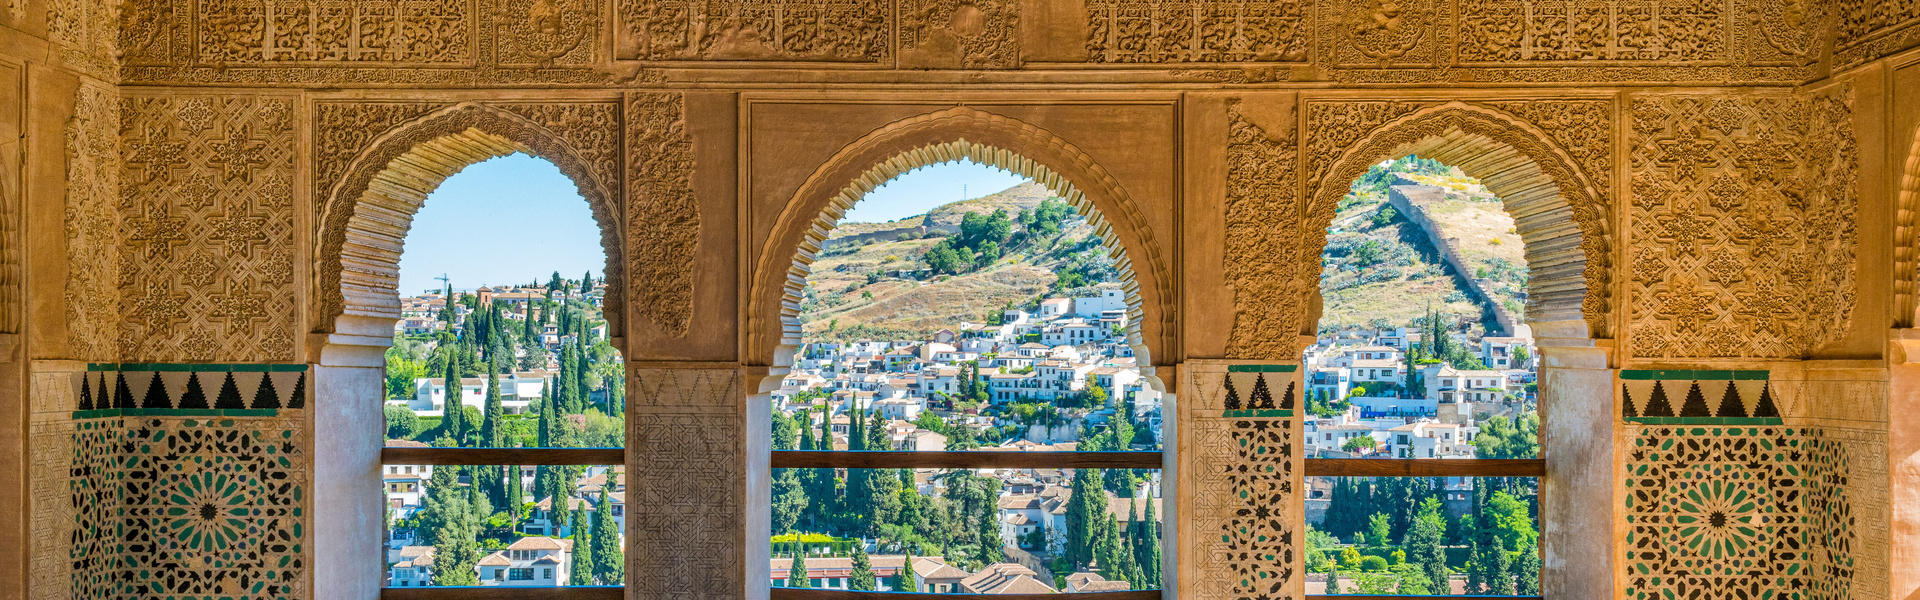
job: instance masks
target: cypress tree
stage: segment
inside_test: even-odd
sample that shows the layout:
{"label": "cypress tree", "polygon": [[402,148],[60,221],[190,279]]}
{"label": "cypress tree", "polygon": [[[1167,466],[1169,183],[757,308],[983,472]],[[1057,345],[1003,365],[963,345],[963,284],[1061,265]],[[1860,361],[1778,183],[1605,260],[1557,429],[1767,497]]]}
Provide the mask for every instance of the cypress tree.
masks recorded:
{"label": "cypress tree", "polygon": [[877,581],[871,569],[870,559],[862,547],[856,542],[852,559],[852,568],[847,589],[852,590],[873,591],[877,590]]}
{"label": "cypress tree", "polygon": [[589,291],[593,288],[591,270],[582,275],[581,288],[583,292]]}
{"label": "cypress tree", "polygon": [[537,442],[539,447],[557,447],[556,428],[558,424],[555,403],[548,394],[545,383],[543,381],[540,396],[540,410],[537,428]]}
{"label": "cypress tree", "polygon": [[[604,485],[596,507],[592,536],[593,570],[596,577],[603,585],[616,585],[624,582],[624,556],[620,541],[622,536],[612,514],[609,497]],[[610,472],[608,479],[610,486],[612,479]]]}
{"label": "cypress tree", "polygon": [[1140,523],[1136,561],[1140,566],[1144,579],[1138,589],[1159,589],[1162,585],[1163,551],[1155,499],[1149,497]]}
{"label": "cypress tree", "polygon": [[1100,469],[1080,469],[1076,473],[1071,484],[1071,492],[1066,511],[1067,540],[1065,557],[1077,568],[1091,565],[1095,559],[1094,551],[1103,517],[1107,512],[1102,473]]}
{"label": "cypress tree", "polygon": [[446,432],[453,440],[456,447],[466,446],[467,425],[464,421],[464,405],[462,401],[460,353],[456,350],[449,349],[446,364],[443,409],[443,421]]}
{"label": "cypress tree", "polygon": [[1521,549],[1518,559],[1513,565],[1514,576],[1516,580],[1514,593],[1521,595],[1537,595],[1541,594],[1540,581],[1541,562],[1538,545],[1530,545]]}
{"label": "cypress tree", "polygon": [[807,569],[804,558],[806,553],[804,542],[797,542],[797,547],[790,565],[790,571],[786,587],[795,588],[811,588],[810,580],[807,576]]}
{"label": "cypress tree", "polygon": [[[488,379],[485,410],[481,427],[479,445],[490,448],[506,447],[504,419],[497,374],[490,367]],[[486,482],[482,488],[494,504],[504,504],[508,502],[508,495],[503,481],[506,469],[496,466],[480,467],[477,472],[484,475]]]}
{"label": "cypress tree", "polygon": [[569,579],[569,585],[581,586],[594,584],[595,567],[593,541],[587,533],[588,528],[583,524],[572,529],[572,550]]}
{"label": "cypress tree", "polygon": [[914,567],[915,558],[911,549],[904,551],[903,565],[895,574],[890,584],[891,591],[902,592],[918,592]]}
{"label": "cypress tree", "polygon": [[506,471],[505,484],[507,489],[506,498],[507,511],[516,524],[523,515],[522,510],[525,500],[520,466],[516,465],[505,466]]}

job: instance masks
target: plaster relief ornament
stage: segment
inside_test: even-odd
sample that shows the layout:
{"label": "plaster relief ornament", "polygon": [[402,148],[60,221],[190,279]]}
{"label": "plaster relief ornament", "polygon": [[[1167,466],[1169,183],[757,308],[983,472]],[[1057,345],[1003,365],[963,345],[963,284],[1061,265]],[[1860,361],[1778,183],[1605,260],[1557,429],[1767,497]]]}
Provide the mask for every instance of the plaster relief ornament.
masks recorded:
{"label": "plaster relief ornament", "polygon": [[621,57],[642,60],[671,60],[877,62],[889,57],[892,6],[880,0],[621,0],[617,6],[624,29],[619,42]]}
{"label": "plaster relief ornament", "polygon": [[1020,61],[1016,31],[1017,9],[1008,2],[992,0],[908,0],[902,5],[900,66],[906,68],[1018,68]]}
{"label": "plaster relief ornament", "polygon": [[579,0],[509,0],[507,20],[512,50],[522,58],[530,59],[542,67],[551,66],[555,60],[572,52],[593,36],[595,23]]}
{"label": "plaster relief ornament", "polygon": [[1395,59],[1404,56],[1417,45],[1426,32],[1425,13],[1418,6],[1419,0],[1362,0],[1352,5],[1347,16],[1347,22],[1356,51],[1368,58],[1378,61],[1381,67],[1385,67]]}

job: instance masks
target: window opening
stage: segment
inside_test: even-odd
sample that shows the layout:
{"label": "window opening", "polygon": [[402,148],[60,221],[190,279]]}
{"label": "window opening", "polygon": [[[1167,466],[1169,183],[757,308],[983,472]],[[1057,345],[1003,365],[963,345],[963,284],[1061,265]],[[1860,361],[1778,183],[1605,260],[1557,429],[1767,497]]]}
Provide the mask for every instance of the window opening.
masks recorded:
{"label": "window opening", "polygon": [[1316,342],[1304,352],[1307,415],[1304,420],[1307,592],[1310,596],[1352,594],[1538,596],[1540,587],[1538,475],[1543,473],[1538,437],[1538,362],[1525,318],[1529,275],[1522,240],[1499,198],[1458,168],[1415,155],[1377,163],[1351,185],[1329,229],[1321,279],[1323,308]]}
{"label": "window opening", "polygon": [[624,360],[611,345],[602,303],[606,294],[598,227],[572,182],[551,163],[521,153],[477,163],[444,181],[415,215],[400,265],[401,313],[386,360],[385,397],[388,528],[385,562],[389,587],[510,586],[620,586],[624,581]]}
{"label": "window opening", "polygon": [[815,256],[799,308],[804,333],[791,371],[772,395],[774,464],[770,581],[777,597],[803,598],[797,588],[975,594],[1157,590],[1161,580],[1161,396],[1141,373],[1127,337],[1132,314],[1120,274],[1089,219],[1048,188],[1009,172],[962,161],[921,167],[878,187],[846,214]]}

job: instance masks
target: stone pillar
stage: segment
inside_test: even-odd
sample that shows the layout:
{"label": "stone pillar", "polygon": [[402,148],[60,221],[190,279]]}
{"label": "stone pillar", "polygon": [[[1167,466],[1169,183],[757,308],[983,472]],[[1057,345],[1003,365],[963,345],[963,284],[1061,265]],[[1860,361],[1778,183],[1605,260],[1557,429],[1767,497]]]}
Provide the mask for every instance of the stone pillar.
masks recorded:
{"label": "stone pillar", "polygon": [[1177,487],[1167,523],[1177,523],[1178,555],[1178,574],[1167,583],[1182,598],[1202,600],[1253,597],[1297,597],[1304,593],[1303,531],[1301,448],[1297,410],[1300,378],[1297,365],[1218,360],[1191,360],[1176,368],[1181,381],[1174,430],[1166,450],[1174,453],[1180,477],[1171,480]]}
{"label": "stone pillar", "polygon": [[764,415],[758,428],[750,428],[745,399],[744,371],[735,363],[628,362],[627,423],[627,598],[634,600],[665,598],[730,600],[745,597],[756,588],[764,596],[765,578],[756,586],[746,579],[748,549],[759,543],[760,569],[765,570],[765,537],[752,538],[747,534],[757,515],[759,532],[766,532],[764,508],[748,501],[750,488],[765,489],[767,473],[766,468],[748,469],[746,456],[765,456],[768,439]]}
{"label": "stone pillar", "polygon": [[1920,329],[1894,330],[1892,349],[1889,355],[1888,458],[1890,496],[1889,567],[1891,598],[1903,599],[1920,597]]}
{"label": "stone pillar", "polygon": [[392,343],[393,318],[341,316],[333,334],[315,334],[314,397],[309,411],[313,446],[311,480],[311,547],[314,600],[371,600],[378,597],[383,584],[381,561],[372,558],[384,555],[386,507],[383,494],[368,492],[381,489],[381,452],[385,430],[383,404],[385,351]]}
{"label": "stone pillar", "polygon": [[1584,321],[1532,323],[1541,363],[1538,388],[1541,419],[1540,444],[1548,476],[1541,482],[1540,517],[1543,526],[1542,591],[1549,598],[1615,598],[1616,523],[1613,498],[1619,492],[1615,470],[1616,428],[1611,340],[1589,340]]}

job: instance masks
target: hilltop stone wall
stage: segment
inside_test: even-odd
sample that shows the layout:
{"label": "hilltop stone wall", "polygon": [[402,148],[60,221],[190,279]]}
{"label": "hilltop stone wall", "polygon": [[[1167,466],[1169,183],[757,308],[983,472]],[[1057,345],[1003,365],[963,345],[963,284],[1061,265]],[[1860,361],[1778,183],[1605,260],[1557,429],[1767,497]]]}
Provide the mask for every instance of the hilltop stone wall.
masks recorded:
{"label": "hilltop stone wall", "polygon": [[1447,265],[1467,284],[1466,290],[1478,299],[1492,314],[1503,335],[1513,336],[1518,324],[1510,311],[1496,299],[1487,283],[1473,276],[1474,273],[1459,252],[1456,238],[1446,236],[1439,226],[1431,219],[1419,201],[1434,201],[1442,199],[1446,193],[1443,189],[1435,186],[1407,184],[1389,186],[1388,200],[1391,205],[1422,231]]}

